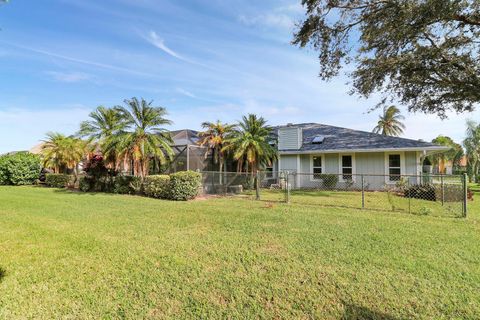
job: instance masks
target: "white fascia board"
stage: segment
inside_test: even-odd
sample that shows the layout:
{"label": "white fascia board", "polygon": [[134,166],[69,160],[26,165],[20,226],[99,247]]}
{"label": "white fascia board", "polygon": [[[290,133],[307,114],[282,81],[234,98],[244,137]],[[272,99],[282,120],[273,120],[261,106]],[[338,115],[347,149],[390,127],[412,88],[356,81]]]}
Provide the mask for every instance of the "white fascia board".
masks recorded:
{"label": "white fascia board", "polygon": [[363,149],[342,149],[320,150],[308,150],[302,151],[296,150],[291,150],[277,151],[281,155],[309,154],[334,153],[361,153],[384,152],[397,152],[401,151],[406,152],[410,151],[414,152],[417,151],[436,152],[447,151],[451,148],[443,146],[433,146],[429,147],[404,148],[385,148]]}

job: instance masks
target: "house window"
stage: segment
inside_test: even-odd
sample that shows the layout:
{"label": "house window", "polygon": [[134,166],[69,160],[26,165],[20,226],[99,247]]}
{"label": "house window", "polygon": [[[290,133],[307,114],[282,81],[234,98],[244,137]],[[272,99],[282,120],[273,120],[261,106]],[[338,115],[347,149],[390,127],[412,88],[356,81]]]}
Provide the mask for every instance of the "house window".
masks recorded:
{"label": "house window", "polygon": [[273,167],[271,166],[267,166],[265,169],[266,178],[273,178]]}
{"label": "house window", "polygon": [[341,158],[341,165],[342,179],[346,181],[350,181],[353,180],[353,159],[351,155],[343,155]]}
{"label": "house window", "polygon": [[390,154],[388,157],[388,169],[389,181],[391,182],[395,182],[400,180],[401,176],[401,158],[400,154]]}
{"label": "house window", "polygon": [[320,156],[313,156],[312,159],[312,168],[313,178],[314,180],[318,180],[321,179],[321,175],[323,171],[322,168],[322,157]]}

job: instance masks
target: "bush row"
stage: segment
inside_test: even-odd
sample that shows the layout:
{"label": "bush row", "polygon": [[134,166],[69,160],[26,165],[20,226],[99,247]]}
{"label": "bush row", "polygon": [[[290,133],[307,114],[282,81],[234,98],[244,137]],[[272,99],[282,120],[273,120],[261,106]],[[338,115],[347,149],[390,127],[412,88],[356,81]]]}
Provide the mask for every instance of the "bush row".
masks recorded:
{"label": "bush row", "polygon": [[49,174],[45,174],[45,183],[48,187],[57,188],[63,188],[68,187],[68,186],[70,182],[74,178],[70,175],[66,174],[58,174],[53,173]]}
{"label": "bush row", "polygon": [[35,183],[37,179],[39,179],[41,171],[41,167],[40,158],[37,156],[27,152],[20,152],[15,154],[0,156],[0,185],[30,185]]}
{"label": "bush row", "polygon": [[97,179],[89,176],[80,178],[79,187],[82,192],[102,192],[122,194],[142,194],[149,197],[155,198],[175,200],[187,200],[195,198],[198,195],[201,184],[201,174],[191,171],[186,171],[168,175],[159,175],[147,176],[142,184],[140,178],[131,176],[105,176]]}

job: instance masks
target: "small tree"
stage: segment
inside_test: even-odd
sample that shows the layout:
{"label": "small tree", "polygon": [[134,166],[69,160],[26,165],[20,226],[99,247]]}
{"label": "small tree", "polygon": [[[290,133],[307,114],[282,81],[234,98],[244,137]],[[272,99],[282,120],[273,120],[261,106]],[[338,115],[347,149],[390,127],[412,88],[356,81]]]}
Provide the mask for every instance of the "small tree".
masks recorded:
{"label": "small tree", "polygon": [[78,176],[78,165],[85,157],[89,150],[89,146],[87,142],[71,136],[66,136],[60,133],[51,132],[47,134],[46,138],[43,142],[41,153],[43,160],[43,165],[54,170],[55,173],[68,173],[69,170],[72,170],[75,177],[75,183]]}
{"label": "small tree", "polygon": [[219,164],[220,180],[220,184],[222,177],[221,172],[222,172],[226,161],[225,156],[225,148],[226,143],[232,134],[235,128],[235,125],[230,125],[226,123],[224,124],[218,120],[214,123],[210,122],[206,122],[202,123],[202,128],[206,130],[199,133],[200,139],[198,143],[202,146],[207,146],[209,150],[206,155],[211,151],[213,160],[216,164]]}
{"label": "small tree", "polygon": [[109,145],[115,144],[115,148],[119,151],[119,156],[125,161],[132,161],[134,174],[143,180],[149,171],[150,160],[154,158],[161,163],[165,163],[168,157],[171,160],[173,153],[171,146],[172,140],[164,126],[172,124],[172,122],[164,117],[167,113],[165,108],[152,106],[153,101],[148,102],[143,99],[132,98],[124,101],[125,106],[118,106],[114,109],[118,111],[125,125],[125,129],[118,134],[118,136],[110,141]]}

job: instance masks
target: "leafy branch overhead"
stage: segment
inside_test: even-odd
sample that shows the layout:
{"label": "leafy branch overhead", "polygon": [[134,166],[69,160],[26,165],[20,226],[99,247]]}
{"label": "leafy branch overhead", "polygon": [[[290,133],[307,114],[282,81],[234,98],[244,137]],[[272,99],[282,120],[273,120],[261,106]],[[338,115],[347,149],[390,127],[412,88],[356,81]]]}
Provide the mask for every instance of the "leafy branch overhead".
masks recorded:
{"label": "leafy branch overhead", "polygon": [[408,107],[409,111],[418,111],[435,114],[445,118],[447,111],[465,112],[472,111],[480,99],[480,1],[476,0],[314,0],[301,0],[307,11],[305,19],[299,24],[292,43],[301,47],[312,46],[319,54],[321,79],[327,80],[338,75],[340,70],[345,64],[355,63],[354,71],[349,75],[352,80],[352,94],[368,97],[375,93],[379,93],[383,96],[379,106],[389,102],[398,102]]}

